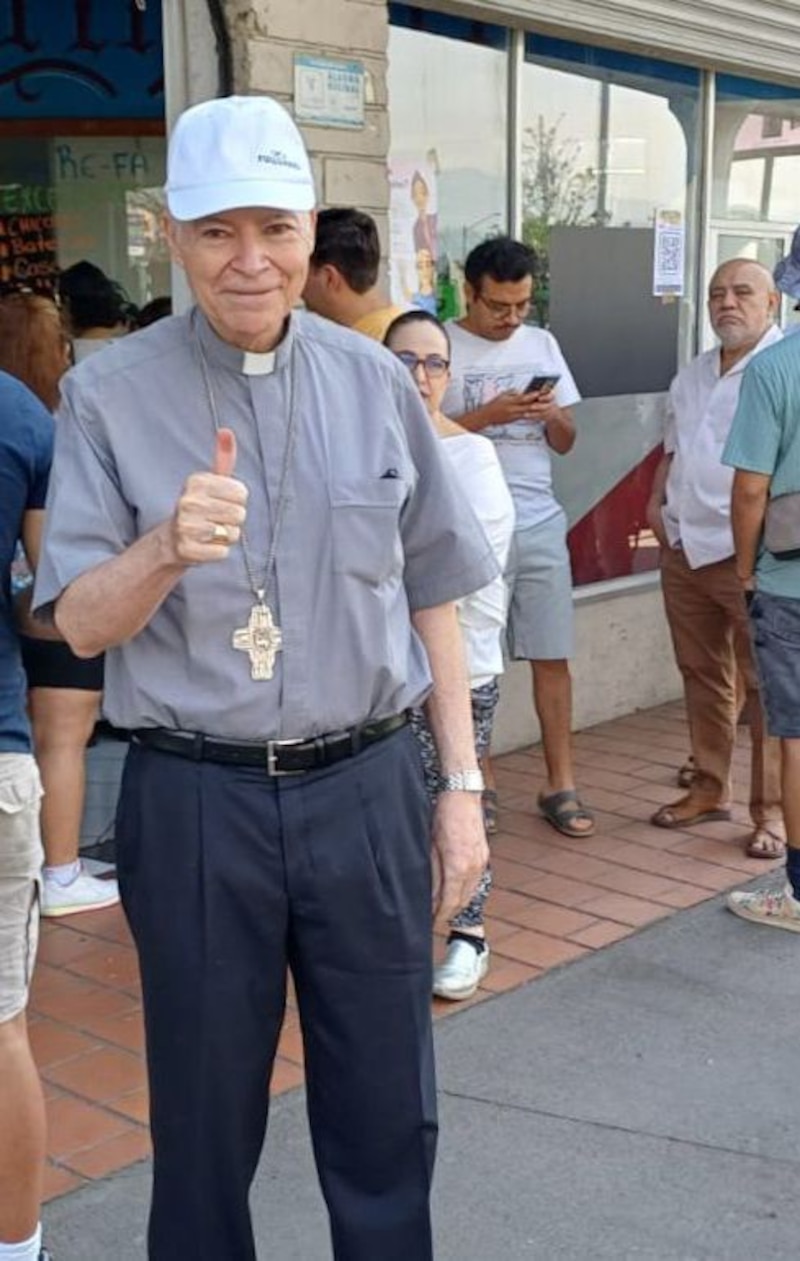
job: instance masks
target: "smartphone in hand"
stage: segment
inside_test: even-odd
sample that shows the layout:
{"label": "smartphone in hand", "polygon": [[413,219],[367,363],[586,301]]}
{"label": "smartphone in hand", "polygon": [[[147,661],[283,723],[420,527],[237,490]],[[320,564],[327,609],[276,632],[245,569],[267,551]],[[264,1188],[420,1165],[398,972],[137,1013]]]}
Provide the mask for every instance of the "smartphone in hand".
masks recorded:
{"label": "smartphone in hand", "polygon": [[552,390],[560,379],[560,374],[554,374],[550,375],[534,375],[527,384],[523,392],[525,394]]}

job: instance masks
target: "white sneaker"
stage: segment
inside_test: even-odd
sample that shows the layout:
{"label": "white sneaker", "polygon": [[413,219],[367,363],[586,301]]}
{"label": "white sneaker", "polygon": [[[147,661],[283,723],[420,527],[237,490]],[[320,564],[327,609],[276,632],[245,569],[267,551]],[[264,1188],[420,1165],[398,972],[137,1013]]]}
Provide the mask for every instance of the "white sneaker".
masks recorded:
{"label": "white sneaker", "polygon": [[44,917],[54,917],[71,915],[86,911],[102,909],[117,904],[120,898],[117,881],[113,879],[101,879],[88,874],[81,866],[81,872],[68,886],[62,886],[53,880],[43,879],[40,913]]}
{"label": "white sneaker", "polygon": [[488,971],[490,954],[489,945],[484,943],[484,950],[479,952],[470,944],[462,939],[455,939],[448,945],[444,961],[434,969],[433,992],[436,996],[453,1001],[465,1000],[473,995]]}
{"label": "white sneaker", "polygon": [[735,891],[730,893],[727,900],[727,906],[735,914],[749,921],[800,933],[800,902],[794,896],[791,886],[787,884],[784,889],[763,889],[752,892],[744,891]]}

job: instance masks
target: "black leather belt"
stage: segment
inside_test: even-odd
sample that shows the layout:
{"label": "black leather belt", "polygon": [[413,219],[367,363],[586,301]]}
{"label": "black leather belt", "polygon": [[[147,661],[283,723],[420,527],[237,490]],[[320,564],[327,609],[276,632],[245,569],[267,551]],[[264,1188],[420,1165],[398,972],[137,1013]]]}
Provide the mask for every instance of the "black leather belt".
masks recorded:
{"label": "black leather belt", "polygon": [[293,775],[323,768],[356,755],[364,748],[381,740],[408,723],[408,715],[404,713],[342,731],[307,739],[271,740],[260,744],[231,742],[191,733],[158,728],[139,729],[132,732],[133,743],[192,760],[261,768],[270,776]]}

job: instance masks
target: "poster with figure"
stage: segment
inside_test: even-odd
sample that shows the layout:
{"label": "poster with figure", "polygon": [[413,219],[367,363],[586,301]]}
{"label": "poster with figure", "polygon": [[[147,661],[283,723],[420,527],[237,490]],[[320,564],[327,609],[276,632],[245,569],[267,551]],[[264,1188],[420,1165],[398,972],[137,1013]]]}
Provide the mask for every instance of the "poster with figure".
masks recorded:
{"label": "poster with figure", "polygon": [[430,158],[391,160],[389,169],[390,191],[390,279],[392,300],[401,305],[414,304],[436,315],[437,305],[436,267],[438,250],[436,170]]}

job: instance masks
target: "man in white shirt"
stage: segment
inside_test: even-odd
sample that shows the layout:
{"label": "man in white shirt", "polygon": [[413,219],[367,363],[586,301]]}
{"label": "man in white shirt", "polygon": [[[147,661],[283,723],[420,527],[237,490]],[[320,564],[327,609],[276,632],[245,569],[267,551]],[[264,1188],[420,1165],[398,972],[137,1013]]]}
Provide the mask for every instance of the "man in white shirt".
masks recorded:
{"label": "man in white shirt", "polygon": [[662,828],[685,828],[707,821],[730,818],[730,776],[737,724],[737,670],[743,686],[752,737],[750,809],[754,827],[745,851],[753,858],[774,859],[784,854],[778,742],[766,735],[749,632],[745,595],[736,573],[730,510],[733,470],[722,465],[721,456],[736,410],[743,373],[752,356],[782,337],[773,323],[779,300],[770,271],[757,262],[736,258],[721,265],[709,282],[708,316],[721,345],[689,362],[677,375],[670,389],[663,458],[657,469],[648,510],[649,521],[662,546],[662,589],[677,662],[683,676],[695,774],[687,795],[653,814],[651,822]]}
{"label": "man in white shirt", "polygon": [[585,837],[594,832],[594,817],[582,806],[576,791],[571,748],[571,681],[568,662],[573,650],[573,617],[570,561],[566,543],[567,519],[552,490],[551,451],[565,456],[575,443],[575,428],[569,408],[581,398],[556,339],[546,330],[524,324],[532,303],[536,255],[528,246],[504,236],[485,241],[471,252],[465,263],[466,317],[447,324],[451,340],[451,379],[442,410],[470,431],[484,433],[494,444],[515,505],[516,525],[506,577],[509,588],[508,644],[510,657],[531,662],[534,703],[541,727],[548,781],[539,797],[539,807],[547,821],[566,836]]}

